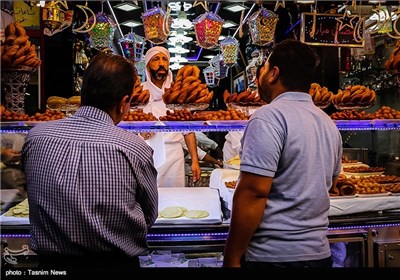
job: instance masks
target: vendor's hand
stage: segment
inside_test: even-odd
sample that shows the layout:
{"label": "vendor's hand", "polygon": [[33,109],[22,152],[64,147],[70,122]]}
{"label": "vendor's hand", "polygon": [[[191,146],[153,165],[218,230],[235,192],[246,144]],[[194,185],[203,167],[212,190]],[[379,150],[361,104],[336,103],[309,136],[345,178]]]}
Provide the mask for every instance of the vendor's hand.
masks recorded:
{"label": "vendor's hand", "polygon": [[1,150],[1,161],[6,164],[14,164],[20,161],[21,153],[15,151],[10,148],[6,148]]}
{"label": "vendor's hand", "polygon": [[201,171],[200,166],[198,162],[192,162],[191,168],[193,176],[192,179],[193,177],[193,182],[195,182],[199,180],[200,179]]}
{"label": "vendor's hand", "polygon": [[216,163],[218,166],[222,168],[223,167],[223,163],[219,158]]}
{"label": "vendor's hand", "polygon": [[154,136],[155,133],[149,132],[140,132],[141,137],[145,140],[147,140]]}

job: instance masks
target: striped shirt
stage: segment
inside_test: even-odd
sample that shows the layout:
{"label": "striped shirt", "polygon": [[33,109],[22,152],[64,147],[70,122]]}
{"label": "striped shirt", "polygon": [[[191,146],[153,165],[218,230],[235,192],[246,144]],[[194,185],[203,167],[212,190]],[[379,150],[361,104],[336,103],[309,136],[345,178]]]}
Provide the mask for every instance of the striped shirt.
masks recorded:
{"label": "striped shirt", "polygon": [[31,236],[31,248],[39,255],[94,255],[104,254],[124,256],[135,256],[145,253],[148,248],[146,238],[148,228],[152,226],[157,218],[158,206],[158,194],[156,181],[157,173],[154,167],[152,157],[153,151],[138,135],[115,126],[110,116],[103,111],[89,106],[83,106],[71,117],[38,125],[29,131],[23,150],[22,161],[26,177],[30,216]]}

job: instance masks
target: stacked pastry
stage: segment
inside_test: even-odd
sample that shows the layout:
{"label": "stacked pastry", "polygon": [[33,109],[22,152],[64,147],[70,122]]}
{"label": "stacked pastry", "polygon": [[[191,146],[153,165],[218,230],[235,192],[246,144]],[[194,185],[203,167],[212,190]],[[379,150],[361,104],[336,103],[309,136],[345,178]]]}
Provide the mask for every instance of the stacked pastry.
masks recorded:
{"label": "stacked pastry", "polygon": [[135,85],[134,86],[134,90],[132,96],[131,105],[136,106],[134,105],[143,104],[147,104],[149,100],[150,96],[150,93],[148,89],[143,90],[143,86],[141,84],[140,79],[136,79]]}
{"label": "stacked pastry", "polygon": [[171,88],[166,88],[163,95],[163,99],[166,104],[179,104],[202,103],[209,103],[213,96],[213,91],[209,91],[206,84],[202,83],[199,78],[200,74],[200,70],[197,66],[187,65],[178,70],[175,81],[171,83]]}
{"label": "stacked pastry", "polygon": [[244,106],[256,106],[256,105],[260,106],[266,103],[260,98],[260,97],[257,90],[252,91],[250,88],[240,93],[236,93],[230,94],[228,90],[223,91],[223,99],[226,104],[233,103]]}
{"label": "stacked pastry", "polygon": [[33,43],[32,45],[28,37],[24,28],[19,22],[13,22],[8,25],[5,29],[5,41],[1,43],[1,61],[2,67],[15,67],[26,66],[36,68],[41,65],[41,60],[37,58],[36,47]]}
{"label": "stacked pastry", "polygon": [[345,196],[354,195],[356,192],[356,188],[352,182],[350,182],[344,174],[340,174],[339,178],[338,178],[336,186],[331,188],[329,191],[330,196]]}

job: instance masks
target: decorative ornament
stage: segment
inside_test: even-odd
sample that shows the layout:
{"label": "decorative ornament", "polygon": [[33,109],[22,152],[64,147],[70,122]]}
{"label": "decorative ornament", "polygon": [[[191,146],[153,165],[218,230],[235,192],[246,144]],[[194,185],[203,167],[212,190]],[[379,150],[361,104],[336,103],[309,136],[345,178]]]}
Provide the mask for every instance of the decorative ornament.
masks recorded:
{"label": "decorative ornament", "polygon": [[212,66],[207,66],[203,71],[204,76],[207,86],[212,88],[218,86],[219,82],[219,79],[216,79],[215,70]]}
{"label": "decorative ornament", "polygon": [[[76,7],[83,11],[83,12],[85,15],[85,22],[80,27],[74,28],[72,30],[73,32],[80,33],[86,33],[92,30],[96,24],[97,23],[95,14],[89,7],[81,5],[77,5]],[[89,18],[91,18],[93,19],[92,24],[89,24]],[[89,16],[87,12],[87,10],[90,14]]]}
{"label": "decorative ornament", "polygon": [[146,70],[145,60],[143,59],[140,61],[135,63],[136,71],[137,69],[137,74],[140,76],[145,76],[145,68]]}
{"label": "decorative ornament", "polygon": [[393,35],[390,31],[389,26],[392,21],[392,17],[388,17],[388,18],[385,23],[385,26],[386,34],[390,37],[397,40],[400,39],[400,31],[397,29],[398,21],[400,18],[400,5],[395,12],[393,17],[396,17],[392,24],[392,30],[397,36]]}
{"label": "decorative ornament", "polygon": [[42,10],[42,18],[44,25],[45,29],[46,28],[52,32],[56,30],[61,26],[64,21],[65,17],[65,11],[61,10],[60,6],[58,4],[59,1],[52,1],[45,5]]}
{"label": "decorative ornament", "polygon": [[209,63],[212,68],[213,68],[216,80],[217,79],[222,79],[227,77],[229,68],[226,64],[225,66],[224,60],[222,54],[219,54],[210,59]]}
{"label": "decorative ornament", "polygon": [[203,6],[204,10],[207,11],[208,11],[208,6],[207,1],[202,2],[200,1],[195,1],[193,5],[193,7],[195,7],[199,5]]}
{"label": "decorative ornament", "polygon": [[247,22],[249,26],[250,34],[252,39],[252,43],[256,45],[263,46],[273,42],[276,25],[278,21],[278,16],[273,12],[262,7],[261,9],[253,14],[248,18]]}
{"label": "decorative ornament", "polygon": [[223,20],[219,16],[212,12],[206,12],[198,17],[193,21],[195,32],[197,43],[200,47],[208,49],[212,48],[218,44],[218,39],[220,35],[222,30]]}
{"label": "decorative ornament", "polygon": [[145,34],[145,39],[155,44],[163,44],[167,39],[169,35],[172,22],[172,17],[171,19],[169,9],[166,13],[161,7],[154,7],[142,14],[141,18],[142,18]]}
{"label": "decorative ornament", "polygon": [[224,40],[220,42],[220,47],[222,52],[223,60],[224,64],[229,67],[233,66],[236,62],[238,54],[239,46],[239,41],[234,38],[230,36],[229,36],[224,39]]}
{"label": "decorative ornament", "polygon": [[104,13],[98,12],[95,17],[91,17],[88,21],[91,26],[95,20],[97,22],[89,33],[89,38],[91,45],[95,48],[102,50],[107,49],[111,49],[112,45],[112,41],[114,36],[114,33],[116,26],[115,22],[107,15]]}
{"label": "decorative ornament", "polygon": [[245,10],[242,10],[240,19],[239,28],[239,38],[242,38],[244,34],[243,31],[243,22]]}
{"label": "decorative ornament", "polygon": [[124,37],[119,40],[119,43],[123,51],[123,53],[124,57],[129,59],[135,62],[140,62],[143,58],[144,49],[145,45],[145,39],[142,37],[132,32],[127,34]]}
{"label": "decorative ornament", "polygon": [[347,26],[348,27],[352,30],[354,30],[353,20],[359,16],[355,15],[352,15],[347,11],[345,11],[342,17],[336,19],[340,24],[338,30],[340,31]]}
{"label": "decorative ornament", "polygon": [[359,19],[357,22],[353,32],[353,37],[355,42],[360,43],[364,41],[365,41],[365,35],[364,37],[365,27],[365,22],[366,18],[364,17],[359,16],[358,15]]}
{"label": "decorative ornament", "polygon": [[316,29],[316,24],[317,20],[316,19],[317,13],[317,9],[315,8],[312,13],[313,14],[313,18],[312,27],[310,32],[310,36],[312,39],[315,35]]}
{"label": "decorative ornament", "polygon": [[279,7],[285,8],[285,1],[276,1],[275,7],[274,9],[275,13],[277,11]]}
{"label": "decorative ornament", "polygon": [[373,14],[375,14],[377,19],[376,18],[376,22],[374,30],[373,31],[371,27],[369,33],[372,34],[381,33],[385,33],[386,31],[387,30],[383,30],[386,22],[390,17],[387,13],[385,9],[381,7],[380,3],[377,8],[373,9],[372,10]]}

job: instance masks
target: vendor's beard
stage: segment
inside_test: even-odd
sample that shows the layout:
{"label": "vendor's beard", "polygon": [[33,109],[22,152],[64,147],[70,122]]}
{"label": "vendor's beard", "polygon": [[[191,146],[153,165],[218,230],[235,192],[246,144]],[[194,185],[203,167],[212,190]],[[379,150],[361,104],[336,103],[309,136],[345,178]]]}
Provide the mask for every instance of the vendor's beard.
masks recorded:
{"label": "vendor's beard", "polygon": [[162,74],[158,73],[161,68],[162,67],[158,68],[157,70],[149,69],[150,71],[151,77],[156,80],[159,81],[165,81],[168,75],[168,70],[167,70],[164,68],[161,69],[163,69],[166,71],[165,74]]}

